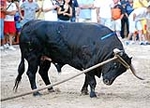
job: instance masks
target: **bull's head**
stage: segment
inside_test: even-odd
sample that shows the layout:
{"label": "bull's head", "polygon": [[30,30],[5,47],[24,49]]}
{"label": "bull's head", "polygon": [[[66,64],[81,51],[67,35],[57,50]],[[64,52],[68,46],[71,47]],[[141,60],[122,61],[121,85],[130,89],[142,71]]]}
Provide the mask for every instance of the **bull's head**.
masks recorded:
{"label": "bull's head", "polygon": [[103,80],[104,84],[109,85],[111,85],[118,76],[125,72],[126,72],[127,69],[130,68],[133,74],[138,78],[142,80],[142,78],[138,77],[135,73],[135,71],[131,63],[131,59],[133,58],[128,57],[128,56],[125,52],[118,50],[117,50],[118,52],[116,53],[120,55],[119,56],[127,63],[127,66],[123,65],[119,60],[112,61],[106,64],[102,67],[102,72]]}

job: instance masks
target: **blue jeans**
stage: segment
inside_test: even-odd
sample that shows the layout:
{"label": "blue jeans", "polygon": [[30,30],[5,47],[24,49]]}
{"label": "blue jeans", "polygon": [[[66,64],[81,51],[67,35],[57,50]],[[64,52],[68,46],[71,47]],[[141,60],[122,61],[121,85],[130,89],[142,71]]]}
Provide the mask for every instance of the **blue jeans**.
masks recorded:
{"label": "blue jeans", "polygon": [[67,21],[63,20],[62,20],[58,18],[58,21],[61,22],[70,22],[70,20],[65,20]]}
{"label": "blue jeans", "polygon": [[76,22],[76,19],[77,18],[73,17],[69,20],[72,22]]}
{"label": "blue jeans", "polygon": [[0,39],[4,39],[4,19],[0,18]]}

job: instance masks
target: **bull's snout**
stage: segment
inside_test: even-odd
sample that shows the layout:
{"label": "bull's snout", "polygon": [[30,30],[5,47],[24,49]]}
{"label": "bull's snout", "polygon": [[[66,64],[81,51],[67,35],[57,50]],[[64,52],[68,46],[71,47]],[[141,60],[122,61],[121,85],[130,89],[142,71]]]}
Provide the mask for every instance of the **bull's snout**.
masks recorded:
{"label": "bull's snout", "polygon": [[110,80],[106,79],[103,79],[104,84],[108,85],[112,85],[111,84]]}

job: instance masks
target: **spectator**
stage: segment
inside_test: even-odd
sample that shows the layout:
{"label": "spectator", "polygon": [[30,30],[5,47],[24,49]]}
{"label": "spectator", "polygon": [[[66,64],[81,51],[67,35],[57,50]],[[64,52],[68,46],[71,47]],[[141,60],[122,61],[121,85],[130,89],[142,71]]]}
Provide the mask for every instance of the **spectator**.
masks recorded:
{"label": "spectator", "polygon": [[94,7],[94,0],[78,0],[80,10],[79,17],[79,22],[91,22],[91,12]]}
{"label": "spectator", "polygon": [[14,44],[18,44],[19,42],[19,38],[21,30],[21,24],[20,23],[21,19],[20,14],[21,16],[21,11],[18,0],[14,0],[15,5],[16,3],[17,11],[14,17],[16,30],[15,41],[16,43]]}
{"label": "spectator", "polygon": [[113,0],[95,0],[96,13],[97,17],[97,22],[108,27],[108,28],[112,29],[112,21],[111,23],[112,15],[111,10],[114,6],[114,4]]}
{"label": "spectator", "polygon": [[4,20],[4,29],[5,39],[6,43],[4,47],[9,49],[12,50],[16,50],[12,45],[14,35],[15,37],[16,30],[15,25],[14,16],[17,10],[16,7],[15,3],[12,2],[12,0],[8,0],[6,1],[6,5],[7,9],[6,7],[6,13],[5,11],[6,16]]}
{"label": "spectator", "polygon": [[22,23],[22,26],[27,22],[31,20],[34,20],[36,17],[36,11],[37,13],[39,11],[39,7],[37,3],[32,0],[28,0],[28,1],[23,2],[20,8],[22,9],[20,10],[24,10],[24,18],[22,14],[21,15],[22,20],[23,19],[21,23]]}
{"label": "spectator", "polygon": [[76,0],[72,0],[72,13],[71,22],[76,22],[76,15],[78,18],[79,14],[79,8],[78,1]]}
{"label": "spectator", "polygon": [[57,9],[59,6],[58,2],[57,2],[54,0],[44,0],[43,7],[42,5],[42,10],[44,13],[44,20],[51,21],[57,21],[58,20],[57,15]]}
{"label": "spectator", "polygon": [[[143,7],[147,8],[148,7],[148,3],[147,0],[134,0],[133,5],[134,10],[135,9]],[[146,19],[142,19],[141,21],[140,19],[142,26],[142,34],[145,38],[146,36]]]}
{"label": "spectator", "polygon": [[123,18],[121,20],[121,37],[124,38],[128,36],[129,32],[129,24],[128,17],[130,13],[134,10],[133,7],[133,0],[129,0],[127,1],[121,1],[121,5],[122,5],[125,11]]}
{"label": "spectator", "polygon": [[71,8],[72,4],[72,0],[65,0],[64,4],[59,7],[58,10],[58,21],[68,21],[69,22],[72,16],[72,6]]}
{"label": "spectator", "polygon": [[[114,0],[114,8],[112,8],[118,11],[114,11],[114,13],[112,9],[112,28],[116,33],[119,39],[120,38],[121,38],[120,32],[121,30],[121,19],[123,18],[125,11],[121,5],[119,4],[119,0]],[[113,17],[115,16],[116,18]],[[117,18],[116,16],[117,14]],[[114,14],[115,14],[116,15],[114,15]]]}
{"label": "spectator", "polygon": [[142,34],[142,26],[141,21],[142,19],[146,19],[147,16],[150,12],[150,6],[146,7],[148,8],[141,7],[143,8],[138,8],[133,10],[135,11],[131,12],[131,14],[129,16],[129,32],[128,39],[130,39],[133,33],[134,38],[133,36],[133,40],[135,43],[136,39],[136,36],[135,31],[138,30],[137,33],[138,31],[139,39],[140,42],[139,43],[140,45],[147,44],[145,42],[145,38]]}
{"label": "spectator", "polygon": [[0,50],[3,50],[4,48],[3,44],[4,46],[4,21],[6,8],[6,0],[1,0],[0,5],[0,32],[1,30],[0,35],[1,42],[0,43],[1,43],[0,48]]}

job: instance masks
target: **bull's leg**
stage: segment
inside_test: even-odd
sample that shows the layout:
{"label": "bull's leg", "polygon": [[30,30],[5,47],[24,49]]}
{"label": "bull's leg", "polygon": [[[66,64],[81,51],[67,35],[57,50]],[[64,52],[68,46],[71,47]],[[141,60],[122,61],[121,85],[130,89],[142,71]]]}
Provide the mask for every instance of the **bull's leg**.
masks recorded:
{"label": "bull's leg", "polygon": [[85,95],[88,95],[88,78],[86,74],[85,76],[85,80],[83,86],[81,90],[81,93]]}
{"label": "bull's leg", "polygon": [[22,59],[19,65],[18,70],[18,75],[15,81],[15,85],[13,89],[13,91],[14,89],[16,93],[20,80],[21,82],[22,76],[22,75],[24,72],[25,68],[24,63],[24,59]]}
{"label": "bull's leg", "polygon": [[91,98],[96,97],[95,89],[96,85],[96,80],[94,75],[92,76],[88,76],[89,78],[89,83],[91,91],[90,92],[90,96]]}
{"label": "bull's leg", "polygon": [[[27,59],[28,63],[28,68],[27,73],[30,83],[32,90],[37,89],[36,82],[35,83],[36,74],[38,67],[38,59],[35,57],[31,56]],[[40,95],[42,95],[38,92],[36,92],[32,94],[35,96]]]}
{"label": "bull's leg", "polygon": [[[46,85],[52,84],[51,83],[48,76],[48,71],[50,67],[51,63],[50,61],[44,60],[46,61],[41,61],[40,66],[39,73],[41,76],[41,77]],[[54,92],[53,87],[51,87],[49,88],[48,89],[49,92]]]}

